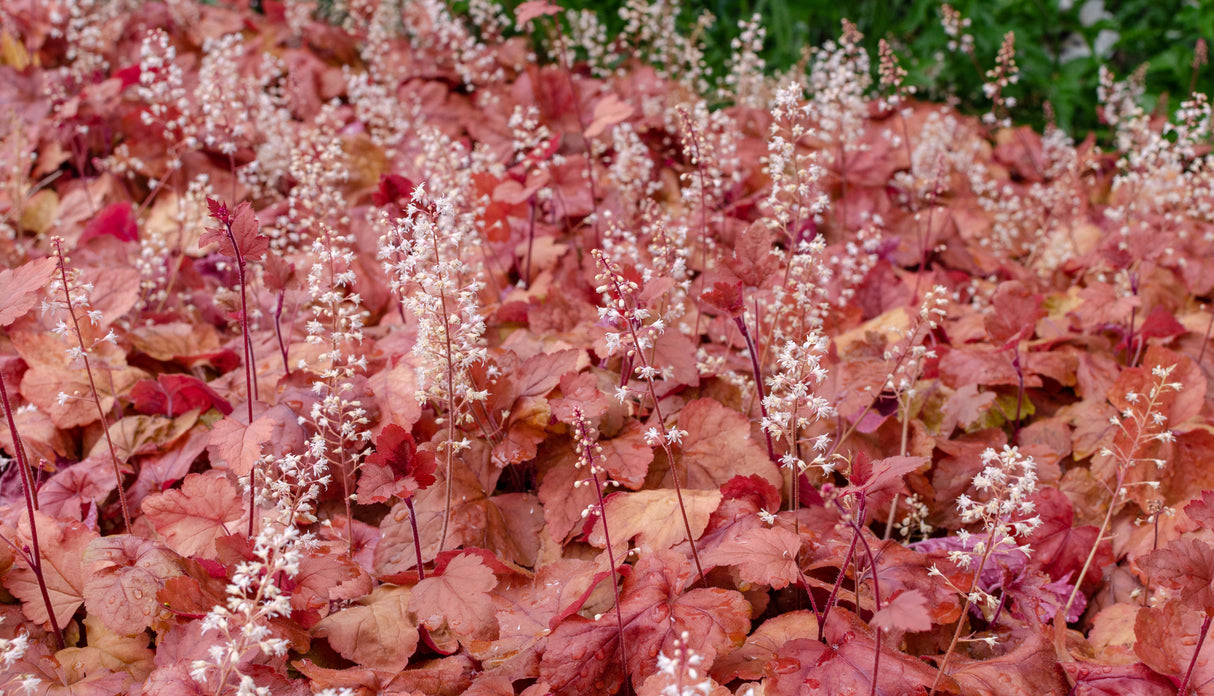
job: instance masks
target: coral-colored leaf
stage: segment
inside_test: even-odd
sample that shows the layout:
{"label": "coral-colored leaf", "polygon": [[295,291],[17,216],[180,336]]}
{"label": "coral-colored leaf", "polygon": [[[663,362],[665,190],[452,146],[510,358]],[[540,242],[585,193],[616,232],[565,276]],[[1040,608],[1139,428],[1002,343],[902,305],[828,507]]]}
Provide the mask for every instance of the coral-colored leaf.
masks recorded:
{"label": "coral-colored leaf", "polygon": [[[735,475],[744,476],[756,474],[776,485],[780,484],[779,472],[758,443],[752,440],[749,420],[742,414],[712,399],[704,398],[689,403],[679,414],[679,427],[688,433],[682,438],[681,455],[676,453],[676,464],[682,471],[682,485],[694,489],[717,489]],[[667,487],[673,488],[673,483],[663,483]]]}
{"label": "coral-colored leaf", "polygon": [[184,556],[200,555],[213,558],[216,550],[215,543],[217,538],[240,531],[239,523],[247,513],[234,485],[221,472],[213,470],[204,474],[190,474],[184,480],[180,490],[171,490],[149,496],[141,503],[144,513],[173,550]]}
{"label": "coral-colored leaf", "polygon": [[730,535],[709,554],[703,554],[702,559],[705,563],[719,565],[735,565],[738,569],[740,579],[753,585],[768,585],[774,589],[781,589],[799,580],[796,557],[801,545],[799,537],[790,530],[779,527],[752,527]]}
{"label": "coral-colored leaf", "polygon": [[[76,522],[63,522],[35,511],[42,561],[42,571],[54,613],[59,626],[65,626],[83,602],[86,576],[83,557],[89,543],[98,537],[97,533],[83,524]],[[30,620],[41,625],[49,625],[49,617],[35,573],[22,561],[17,561],[3,579],[4,586],[23,603],[23,611]],[[29,536],[27,521],[22,519],[22,543],[28,545]]]}
{"label": "coral-colored leaf", "polygon": [[419,642],[418,630],[409,613],[410,592],[407,588],[390,585],[381,585],[354,606],[344,609],[322,619],[313,630],[316,636],[325,637],[333,648],[344,657],[364,667],[391,672],[399,672],[406,667]]}
{"label": "coral-colored leaf", "polygon": [[14,269],[6,268],[0,271],[0,327],[8,326],[31,309],[37,301],[37,294],[49,280],[56,267],[54,258],[47,257],[26,262]]}
{"label": "coral-colored leaf", "polygon": [[[637,546],[644,550],[667,549],[686,540],[686,533],[676,491],[667,489],[612,494],[607,498],[605,515],[610,525],[609,532],[613,543],[618,544],[636,538]],[[720,491],[682,490],[683,504],[692,534],[697,538],[704,532],[711,514],[721,502]],[[602,520],[598,519],[589,536],[590,543],[601,548],[606,544]]]}
{"label": "coral-colored leaf", "polygon": [[158,615],[160,607],[156,596],[165,580],[181,573],[175,562],[175,554],[149,540],[129,535],[119,535],[96,539],[89,543],[83,557],[86,575],[84,590],[85,605],[90,615],[98,617],[110,630],[123,635],[132,635],[150,627]]}
{"label": "coral-colored leaf", "polygon": [[873,617],[870,623],[873,627],[891,631],[911,632],[928,631],[933,625],[928,612],[926,596],[918,590],[910,589],[899,593],[891,597]]}
{"label": "coral-colored leaf", "polygon": [[987,313],[984,318],[987,332],[993,343],[999,346],[1007,345],[1032,336],[1038,320],[1046,314],[1042,306],[1042,295],[1033,293],[1021,280],[1011,280],[1000,284],[996,289]]}
{"label": "coral-colored leaf", "polygon": [[209,443],[207,448],[215,464],[221,463],[238,476],[246,476],[251,472],[262,454],[261,446],[270,441],[274,433],[274,421],[268,415],[256,418],[250,426],[233,416],[228,416],[215,424],[211,431]]}
{"label": "coral-colored leaf", "polygon": [[515,11],[516,19],[516,26],[521,27],[534,19],[539,17],[559,14],[562,10],[559,6],[552,3],[547,0],[528,0],[518,5]]}
{"label": "coral-colored leaf", "polygon": [[1178,590],[1180,600],[1191,609],[1214,615],[1214,549],[1204,541],[1191,538],[1180,538],[1170,542],[1167,547],[1156,550],[1138,561],[1139,566],[1148,573],[1153,582],[1161,582]]}
{"label": "coral-colored leaf", "polygon": [[624,121],[631,117],[635,111],[632,105],[622,100],[615,94],[610,93],[599,100],[595,105],[591,124],[587,128],[584,135],[588,138],[593,138],[604,132],[611,126]]}
{"label": "coral-colored leaf", "polygon": [[461,554],[449,563],[441,576],[422,579],[414,588],[408,607],[428,629],[437,630],[445,626],[463,638],[489,640],[496,637],[497,625],[493,602],[489,594],[497,584],[494,574],[480,559],[473,555]]}

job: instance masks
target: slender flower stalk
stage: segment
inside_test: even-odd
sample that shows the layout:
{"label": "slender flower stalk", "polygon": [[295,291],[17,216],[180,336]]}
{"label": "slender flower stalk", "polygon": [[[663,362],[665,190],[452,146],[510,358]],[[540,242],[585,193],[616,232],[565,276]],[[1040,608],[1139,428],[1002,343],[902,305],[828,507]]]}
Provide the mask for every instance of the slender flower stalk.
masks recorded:
{"label": "slender flower stalk", "polygon": [[[600,314],[606,319],[615,323],[622,331],[608,334],[608,348],[610,352],[623,351],[625,364],[634,366],[629,371],[645,382],[657,422],[666,428],[655,383],[661,369],[651,364],[645,353],[652,348],[655,335],[664,328],[659,321],[651,324],[644,324],[650,311],[637,305],[636,297],[638,286],[624,277],[619,267],[609,259],[603,251],[596,249],[591,252],[602,272],[595,278],[600,284],[596,290],[608,298],[609,305],[600,309]],[[704,582],[704,574],[684,503],[681,484],[671,444],[679,443],[684,432],[676,427],[665,429],[652,428],[646,436],[647,444],[661,446],[667,457],[686,535],[700,580]],[[625,400],[629,393],[626,383],[629,376],[626,372],[620,376],[625,382],[617,393]]]}
{"label": "slender flower stalk", "polygon": [[596,457],[602,458],[602,449],[580,407],[574,407],[572,417],[575,443],[579,457],[578,467],[585,467],[590,475],[590,480],[576,482],[575,487],[585,484],[593,484],[598,502],[583,512],[583,517],[594,510],[602,521],[607,554],[613,577],[612,587],[614,595],[614,604],[618,630],[618,641],[620,652],[620,664],[626,675],[628,671],[628,655],[624,632],[624,627],[619,590],[619,580],[617,567],[611,540],[605,506],[604,488],[613,483],[609,479],[605,481],[600,479],[600,474],[607,474],[606,470],[596,461]]}
{"label": "slender flower stalk", "polygon": [[[79,314],[87,304],[87,296],[92,287],[80,285],[76,280],[74,271],[69,268],[69,260],[63,250],[63,238],[54,237],[52,244],[57,264],[56,271],[59,277],[56,283],[63,292],[63,306],[71,322],[70,326],[61,320],[55,332],[62,336],[73,333],[78,345],[68,350],[70,356],[82,361],[110,455],[126,532],[131,533],[131,518],[126,501],[121,466],[110,434],[106,417],[97,388],[91,363],[79,320]],[[105,341],[117,344],[115,335],[111,329],[106,336],[94,342],[93,347]],[[90,309],[86,314],[91,323],[100,320],[100,313]]]}

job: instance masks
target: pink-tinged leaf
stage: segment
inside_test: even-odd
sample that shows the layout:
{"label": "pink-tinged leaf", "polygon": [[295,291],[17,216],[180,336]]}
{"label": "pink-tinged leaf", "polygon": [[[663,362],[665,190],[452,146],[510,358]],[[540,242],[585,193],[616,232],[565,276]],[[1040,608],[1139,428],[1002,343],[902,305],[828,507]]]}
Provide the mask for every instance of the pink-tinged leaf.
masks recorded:
{"label": "pink-tinged leaf", "polygon": [[399,205],[402,210],[407,207],[412,198],[415,187],[414,181],[397,174],[390,173],[381,175],[377,188],[372,194],[372,203],[378,207],[384,207],[391,203]]}
{"label": "pink-tinged leaf", "polygon": [[918,632],[930,630],[933,624],[929,615],[926,596],[921,592],[913,589],[901,592],[885,602],[881,609],[875,613],[870,622],[873,627],[889,631],[908,632]]}
{"label": "pink-tinged leaf", "polygon": [[87,223],[77,245],[82,246],[88,241],[94,238],[105,235],[112,236],[121,241],[128,242],[137,240],[138,236],[137,224],[133,214],[131,202],[119,202],[107,206],[103,209]]}
{"label": "pink-tinged leaf", "polygon": [[1012,649],[996,657],[973,659],[963,654],[956,654],[949,674],[960,687],[960,694],[986,694],[1002,696],[1038,696],[1070,693],[1065,676],[1059,666],[1055,650],[1039,624],[1017,626],[1005,641]]}
{"label": "pink-tinged leaf", "polygon": [[[42,555],[42,571],[58,626],[66,626],[73,615],[83,602],[84,597],[85,571],[83,561],[84,553],[90,542],[99,536],[95,531],[78,522],[62,522],[36,511],[35,516]],[[35,623],[49,627],[49,618],[38,582],[32,570],[22,561],[18,560],[3,578],[4,586],[16,597],[22,601],[24,614]],[[29,545],[29,531],[27,519],[21,521],[20,544]]]}
{"label": "pink-tinged leaf", "polygon": [[157,596],[166,579],[181,574],[175,554],[149,540],[129,535],[119,535],[95,539],[87,546],[83,558],[86,574],[84,589],[85,606],[90,615],[99,618],[106,627],[118,634],[133,635],[151,626],[161,611]]}
{"label": "pink-tinged leaf", "polygon": [[150,495],[142,503],[143,511],[172,550],[184,556],[214,557],[216,551],[215,540],[238,531],[241,527],[239,523],[247,514],[241,497],[234,486],[221,472],[213,470],[203,474],[191,474],[184,479],[181,489]]}
{"label": "pink-tinged leaf", "polygon": [[[621,587],[621,608],[629,650],[627,672],[636,687],[657,671],[658,654],[674,655],[675,641],[686,635],[688,640],[682,647],[702,657],[701,669],[708,670],[717,658],[741,644],[750,626],[750,606],[739,592],[715,588],[698,588],[686,591],[693,573],[690,561],[674,551],[657,551],[641,557]],[[625,678],[618,657],[618,629],[613,612],[606,612],[595,622],[576,615],[560,623],[551,635],[540,665],[540,678],[547,682],[556,694],[579,694],[600,691],[612,692]]]}
{"label": "pink-tinged leaf", "polygon": [[528,0],[518,5],[515,11],[516,17],[516,27],[521,28],[525,25],[538,17],[555,15],[561,13],[561,8],[547,0]]}
{"label": "pink-tinged leaf", "polygon": [[731,534],[709,553],[702,553],[702,561],[709,565],[732,565],[738,568],[740,580],[753,585],[767,585],[775,589],[781,589],[800,580],[796,560],[800,545],[800,538],[790,530],[780,527],[753,527]]}
{"label": "pink-tinged leaf", "polygon": [[101,503],[117,487],[111,461],[102,461],[98,459],[92,459],[68,467],[56,473],[37,490],[37,498],[42,512],[60,518],[82,520],[91,505]]}
{"label": "pink-tinged leaf", "polygon": [[1201,611],[1214,616],[1214,549],[1204,541],[1191,538],[1180,538],[1170,542],[1167,547],[1156,550],[1138,561],[1139,566],[1148,574],[1152,582],[1160,582],[1177,590],[1184,605],[1195,611]]}
{"label": "pink-tinged leaf", "polygon": [[136,411],[143,414],[176,417],[196,408],[204,412],[213,408],[226,416],[232,412],[232,407],[227,400],[222,397],[201,380],[190,375],[178,374],[161,374],[154,380],[143,380],[134,384],[127,395]]}
{"label": "pink-tinged leaf", "polygon": [[644,425],[634,420],[629,420],[615,438],[598,442],[602,450],[600,464],[605,468],[611,479],[627,488],[635,490],[642,486],[654,457],[653,448],[644,441]]}
{"label": "pink-tinged leaf", "polygon": [[418,630],[409,613],[410,592],[407,588],[390,585],[381,585],[355,605],[323,618],[313,630],[314,635],[326,638],[331,646],[344,657],[364,667],[390,672],[399,672],[405,668],[416,649],[419,639]]}
{"label": "pink-tinged leaf", "polygon": [[1214,491],[1203,491],[1199,497],[1194,499],[1185,506],[1184,510],[1186,514],[1192,521],[1205,528],[1214,528]]}
{"label": "pink-tinged leaf", "polygon": [[1073,661],[1067,661],[1060,664],[1075,685],[1073,693],[1084,696],[1176,696],[1176,685],[1141,662],[1130,664],[1114,665]]}
{"label": "pink-tinged leaf", "polygon": [[613,93],[609,93],[597,102],[594,108],[593,119],[585,132],[585,137],[592,138],[604,132],[611,126],[624,121],[631,117],[635,111],[634,107],[621,99]]}
{"label": "pink-tinged leaf", "polygon": [[896,456],[874,461],[861,451],[856,457],[851,474],[849,489],[864,492],[870,496],[886,490],[894,489],[901,485],[903,476],[918,469],[928,462],[928,458],[924,457]]}
{"label": "pink-tinged leaf", "polygon": [[[764,669],[767,678],[767,693],[771,696],[834,696],[840,694],[877,694],[883,696],[900,696],[922,693],[935,681],[936,670],[921,661],[887,648],[881,648],[880,670],[876,675],[875,689],[873,666],[876,644],[870,627],[850,612],[836,606],[831,612],[825,626],[825,645],[812,638],[796,638],[784,644]],[[941,681],[941,688],[947,690],[953,684],[946,678]]]}
{"label": "pink-tinged leaf", "polygon": [[6,268],[0,271],[0,327],[8,326],[25,314],[36,304],[38,293],[49,280],[57,267],[54,258],[47,257],[26,262],[14,269]]}
{"label": "pink-tinged leaf", "polygon": [[210,440],[207,448],[214,465],[223,465],[238,476],[247,476],[253,469],[262,455],[261,446],[270,441],[274,433],[275,424],[273,419],[265,416],[257,418],[251,425],[246,425],[235,417],[228,416],[215,424],[211,431]]}
{"label": "pink-tinged leaf", "polygon": [[428,577],[415,585],[408,607],[428,629],[439,630],[445,626],[461,637],[467,639],[490,640],[496,637],[497,627],[494,604],[489,594],[498,583],[492,571],[476,556],[462,554],[451,561],[440,577]]}
{"label": "pink-tinged leaf", "polygon": [[1043,307],[1043,296],[1038,293],[1033,293],[1022,281],[1012,280],[1000,284],[996,289],[988,313],[984,316],[987,332],[993,343],[999,346],[1006,346],[1032,336],[1037,323],[1046,313]]}
{"label": "pink-tinged leaf", "polygon": [[[606,501],[606,517],[610,525],[609,532],[614,545],[636,538],[636,545],[643,550],[655,550],[668,549],[686,540],[686,533],[676,491],[667,489],[612,494]],[[704,532],[711,514],[721,502],[721,493],[716,490],[682,490],[683,504],[692,533],[697,538]],[[591,544],[603,548],[606,544],[602,519],[598,519],[588,537]]]}
{"label": "pink-tinged leaf", "polygon": [[780,647],[794,639],[817,635],[818,621],[811,610],[801,610],[783,613],[769,619],[751,633],[740,647],[722,656],[713,666],[712,675],[719,682],[726,683],[738,679],[753,681],[763,677],[764,666],[775,659]]}
{"label": "pink-tinged leaf", "polygon": [[[679,428],[688,432],[676,449],[676,466],[681,470],[682,486],[691,489],[717,489],[735,475],[744,476],[756,474],[775,485],[782,485],[776,465],[771,462],[763,448],[751,438],[750,422],[746,416],[712,399],[705,398],[690,402],[678,415]],[[663,487],[674,488],[668,473],[663,480]]]}

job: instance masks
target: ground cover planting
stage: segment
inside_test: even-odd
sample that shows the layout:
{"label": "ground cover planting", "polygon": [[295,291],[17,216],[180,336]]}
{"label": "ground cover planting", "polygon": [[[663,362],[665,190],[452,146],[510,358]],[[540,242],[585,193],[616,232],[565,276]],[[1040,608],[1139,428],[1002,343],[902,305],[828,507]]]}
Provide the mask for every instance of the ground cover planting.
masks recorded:
{"label": "ground cover planting", "polygon": [[[1207,395],[1214,321],[1214,183],[1210,100],[1203,94],[1174,95],[1175,110],[1144,101],[1144,73],[1102,72],[1091,103],[1103,133],[1080,138],[1055,125],[1047,104],[1039,131],[1014,121],[1021,77],[1014,31],[991,53],[976,49],[965,14],[945,4],[936,9],[954,61],[977,74],[985,101],[978,114],[921,99],[893,39],[870,54],[857,26],[845,21],[790,70],[765,66],[763,24],[745,19],[723,67],[711,71],[695,27],[673,2],[629,0],[611,32],[596,14],[537,0],[511,7],[475,0],[459,15],[438,0],[230,4],[77,1],[0,4],[0,450],[0,693],[80,696],[470,694],[800,695],[805,694],[1214,694],[1214,464],[1214,410]],[[1192,48],[1193,85],[1207,62],[1201,43]]]}

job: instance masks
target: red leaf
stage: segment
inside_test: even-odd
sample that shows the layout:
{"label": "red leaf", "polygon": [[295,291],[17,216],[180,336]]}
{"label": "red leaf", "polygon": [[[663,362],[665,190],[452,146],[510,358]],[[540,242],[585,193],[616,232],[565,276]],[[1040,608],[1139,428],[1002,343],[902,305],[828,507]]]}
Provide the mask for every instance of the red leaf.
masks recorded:
{"label": "red leaf", "polygon": [[1180,538],[1170,542],[1167,547],[1153,551],[1145,558],[1138,561],[1139,566],[1149,573],[1151,580],[1162,582],[1177,589],[1184,605],[1196,611],[1201,611],[1214,616],[1214,549],[1206,542],[1190,538]]}
{"label": "red leaf", "polygon": [[475,555],[462,554],[450,562],[441,576],[427,578],[418,582],[409,601],[409,608],[428,629],[436,631],[446,627],[465,639],[489,640],[495,638],[498,626],[493,602],[489,594],[498,583],[494,573]]}
{"label": "red leaf", "polygon": [[37,301],[37,294],[48,281],[56,268],[56,262],[52,257],[28,261],[14,269],[6,268],[0,271],[0,327],[8,326],[31,309]]}
{"label": "red leaf", "polygon": [[376,452],[367,457],[365,467],[359,482],[358,495],[363,503],[385,502],[394,495],[403,500],[411,497],[418,490],[428,487],[434,483],[436,462],[432,451],[418,451],[414,437],[398,424],[388,424],[376,440]]}
{"label": "red leaf", "polygon": [[[685,591],[692,574],[690,561],[673,551],[658,551],[641,557],[621,588],[621,608],[629,650],[627,672],[636,687],[657,670],[657,655],[673,655],[676,641],[686,632],[688,640],[682,647],[702,657],[701,669],[710,669],[717,656],[726,653],[741,643],[750,627],[750,606],[739,592],[715,588],[701,588]],[[595,692],[613,692],[623,679],[617,647],[618,631],[615,615],[609,611],[594,622],[576,615],[561,623],[551,634],[540,665],[540,676],[557,694],[579,694]]]}
{"label": "red leaf", "polygon": [[592,138],[604,132],[608,127],[626,120],[633,115],[635,110],[632,105],[622,100],[615,94],[609,93],[597,102],[594,108],[593,120],[584,133],[585,137]]}
{"label": "red leaf", "polygon": [[741,580],[752,585],[767,585],[775,589],[781,589],[798,581],[800,576],[797,567],[796,558],[801,545],[799,537],[791,531],[780,527],[752,527],[731,534],[709,553],[702,554],[702,561],[707,564],[737,566]]}
{"label": "red leaf", "polygon": [[231,404],[201,380],[193,376],[181,374],[161,374],[154,380],[143,380],[133,385],[128,396],[137,412],[149,415],[166,415],[174,418],[194,409],[204,412],[214,408],[226,416],[232,412]]}
{"label": "red leaf", "polygon": [[[641,490],[634,493],[615,493],[607,498],[605,515],[610,524],[609,533],[614,545],[636,538],[636,545],[642,549],[668,549],[686,540],[686,531],[676,492],[671,489]],[[684,490],[682,494],[684,510],[693,535],[697,538],[702,534],[712,513],[720,503],[721,495],[718,490]],[[602,518],[596,520],[588,539],[592,545],[602,548],[606,546]]]}
{"label": "red leaf", "polygon": [[86,608],[90,615],[99,618],[109,630],[125,635],[133,635],[151,626],[160,613],[160,606],[157,595],[167,579],[182,574],[175,561],[176,556],[166,549],[146,539],[127,535],[120,535],[94,539],[86,548],[83,557],[86,575],[83,594]]}
{"label": "red leaf", "polygon": [[907,632],[918,632],[930,630],[933,624],[928,612],[926,596],[921,592],[913,589],[901,592],[889,599],[880,610],[875,613],[870,623],[874,627],[890,631]]}
{"label": "red leaf", "polygon": [[403,210],[410,203],[415,187],[414,182],[403,176],[389,173],[381,175],[377,189],[372,193],[372,203],[378,207],[383,207],[391,203],[398,204]]}
{"label": "red leaf", "polygon": [[264,415],[254,420],[251,426],[232,416],[227,416],[215,424],[211,431],[207,448],[214,465],[222,464],[238,476],[247,476],[253,469],[262,454],[262,445],[270,441],[274,433],[275,423],[271,417]]}
{"label": "red leaf", "polygon": [[215,542],[217,538],[240,531],[239,523],[247,514],[235,487],[221,472],[213,470],[205,474],[190,474],[185,478],[181,489],[148,496],[142,503],[142,510],[165,540],[169,547],[183,556],[199,555],[213,557],[216,551]]}
{"label": "red leaf", "polygon": [[721,281],[716,281],[712,288],[702,294],[702,300],[732,317],[740,316],[744,310],[743,297],[743,286],[740,281],[732,284]]}
{"label": "red leaf", "polygon": [[238,205],[233,213],[229,214],[225,205],[209,198],[208,203],[211,208],[211,216],[223,224],[224,228],[208,228],[199,236],[199,248],[204,248],[212,244],[217,244],[219,253],[225,256],[239,258],[243,261],[250,261],[260,259],[269,248],[269,239],[259,233],[259,223],[249,202],[243,201]]}
{"label": "red leaf", "polygon": [[995,344],[1005,347],[1033,335],[1037,323],[1045,314],[1042,295],[1033,293],[1022,281],[1012,280],[1000,284],[996,289],[991,301],[991,306],[984,318],[988,335]]}
{"label": "red leaf", "polygon": [[408,611],[411,594],[409,589],[390,585],[381,585],[356,605],[337,612],[321,620],[314,629],[314,635],[326,638],[331,646],[344,657],[364,667],[390,672],[399,672],[406,667],[419,642],[418,630]]}
{"label": "red leaf", "polygon": [[130,202],[118,202],[104,208],[85,225],[84,231],[76,245],[81,247],[88,241],[96,237],[104,235],[112,236],[121,241],[128,242],[137,240],[138,236],[137,227]]}
{"label": "red leaf", "polygon": [[[781,480],[778,470],[758,443],[751,439],[750,423],[746,416],[710,398],[703,398],[692,402],[683,408],[678,417],[679,427],[687,432],[681,443],[682,457],[676,456],[677,464],[685,469],[681,481],[686,488],[717,489],[735,475],[746,476],[756,474],[777,486]],[[663,485],[674,488],[668,473]]]}
{"label": "red leaf", "polygon": [[[85,578],[83,555],[90,542],[98,537],[97,533],[83,524],[75,522],[64,523],[36,511],[35,516],[42,555],[42,572],[59,627],[67,626],[70,619],[83,602]],[[4,586],[16,597],[22,601],[24,614],[35,623],[49,627],[49,617],[37,579],[27,564],[18,560],[3,577]],[[29,545],[28,521],[22,519],[22,543]]]}

